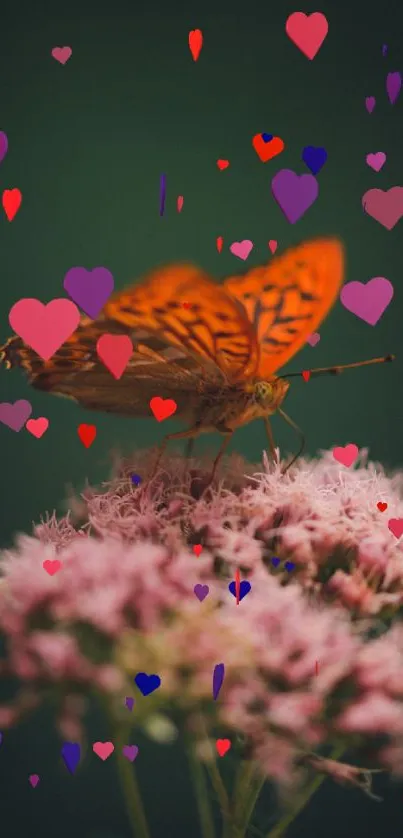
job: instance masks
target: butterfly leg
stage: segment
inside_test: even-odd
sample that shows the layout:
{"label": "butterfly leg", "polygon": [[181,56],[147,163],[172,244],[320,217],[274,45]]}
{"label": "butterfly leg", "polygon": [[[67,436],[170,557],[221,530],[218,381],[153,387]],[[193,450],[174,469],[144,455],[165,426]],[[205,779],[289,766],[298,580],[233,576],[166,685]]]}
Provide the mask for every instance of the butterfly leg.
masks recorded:
{"label": "butterfly leg", "polygon": [[200,428],[199,423],[189,429],[181,432],[169,434],[164,437],[161,443],[154,467],[152,473],[150,477],[150,481],[154,478],[162,457],[168,444],[171,440],[178,439],[185,439],[192,440],[200,434]]}
{"label": "butterfly leg", "polygon": [[282,409],[278,408],[277,409],[278,414],[295,430],[298,435],[300,439],[300,446],[297,452],[290,461],[285,467],[282,471],[282,474],[285,474],[294,463],[298,459],[302,453],[305,447],[305,436],[302,431]]}
{"label": "butterfly leg", "polygon": [[276,448],[275,450],[275,445],[272,431],[270,421],[268,417],[264,417],[264,420],[266,432],[268,438],[270,454],[275,464],[278,462]]}
{"label": "butterfly leg", "polygon": [[220,461],[233,435],[234,431],[229,429],[222,429],[219,433],[223,434],[224,438],[221,443],[219,450],[214,460],[212,470],[209,481],[207,485],[204,490],[205,491],[209,488],[213,481]]}

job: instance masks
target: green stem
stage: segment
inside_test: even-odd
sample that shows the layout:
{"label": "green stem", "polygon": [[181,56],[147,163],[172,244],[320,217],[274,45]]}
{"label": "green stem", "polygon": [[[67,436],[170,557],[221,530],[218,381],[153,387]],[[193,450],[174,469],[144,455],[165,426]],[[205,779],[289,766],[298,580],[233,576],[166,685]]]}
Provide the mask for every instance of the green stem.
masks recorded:
{"label": "green stem", "polygon": [[125,739],[128,732],[127,725],[123,728],[118,726],[114,737],[115,751],[117,759],[118,770],[124,795],[128,817],[135,838],[150,838],[147,822],[138,785],[134,765],[122,754],[122,748],[126,744]]}
{"label": "green stem", "polygon": [[205,776],[203,766],[197,758],[190,742],[187,749],[188,756],[196,797],[200,820],[202,838],[215,838],[215,834],[214,823],[207,791]]}
{"label": "green stem", "polygon": [[[266,838],[281,838],[285,833],[290,824],[294,821],[297,816],[305,807],[314,794],[322,784],[327,777],[323,775],[317,775],[302,794],[299,796],[297,804],[267,833]],[[345,746],[336,746],[329,756],[329,759],[337,760],[345,750]]]}

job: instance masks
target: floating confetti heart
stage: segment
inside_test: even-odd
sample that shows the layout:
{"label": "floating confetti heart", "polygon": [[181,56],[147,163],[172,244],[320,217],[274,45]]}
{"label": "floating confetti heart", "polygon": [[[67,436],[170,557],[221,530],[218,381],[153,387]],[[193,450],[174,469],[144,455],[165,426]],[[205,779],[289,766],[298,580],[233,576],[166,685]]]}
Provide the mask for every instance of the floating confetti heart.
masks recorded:
{"label": "floating confetti heart", "polygon": [[378,502],[377,505],[378,510],[382,512],[386,510],[388,506],[388,504],[384,502]]}
{"label": "floating confetti heart", "polygon": [[192,549],[196,556],[199,557],[201,553],[203,548],[201,544],[195,544],[197,545],[193,545]]}
{"label": "floating confetti heart", "polygon": [[218,253],[221,253],[223,245],[223,237],[221,236],[216,239],[216,245]]}
{"label": "floating confetti heart", "polygon": [[286,33],[290,39],[301,51],[309,60],[313,60],[323,43],[328,33],[328,22],[325,16],[321,13],[317,12],[307,15],[302,12],[295,12],[289,16],[286,22]]}
{"label": "floating confetti heart", "polygon": [[52,57],[61,64],[64,65],[68,61],[72,54],[72,48],[68,46],[62,47],[54,47],[51,52]]}
{"label": "floating confetti heart", "polygon": [[388,230],[393,229],[403,215],[403,187],[395,186],[386,191],[379,189],[372,189],[367,191],[362,198],[362,205],[365,212],[376,220]]}
{"label": "floating confetti heart", "polygon": [[347,467],[351,466],[357,458],[358,454],[358,447],[354,444],[348,444],[345,446],[335,447],[333,450],[333,458],[342,464]]}
{"label": "floating confetti heart", "polygon": [[315,347],[320,340],[320,334],[316,332],[308,336],[307,341],[311,347]]}
{"label": "floating confetti heart", "polygon": [[277,240],[270,240],[268,244],[270,250],[273,255],[276,252],[278,244]]}
{"label": "floating confetti heart", "polygon": [[220,159],[218,159],[217,162],[217,166],[220,171],[227,169],[229,167],[230,163],[228,160]]}
{"label": "floating confetti heart", "polygon": [[[240,583],[239,596],[240,601],[251,591],[251,585],[248,581],[244,580]],[[236,597],[236,584],[233,580],[228,586],[229,590],[234,597]]]}
{"label": "floating confetti heart", "polygon": [[403,534],[403,517],[398,519],[390,519],[388,522],[388,528],[396,538],[400,538]]}
{"label": "floating confetti heart", "polygon": [[386,154],[382,152],[378,152],[374,153],[369,153],[366,157],[366,162],[374,171],[379,172],[382,168],[386,160]]}
{"label": "floating confetti heart", "polygon": [[44,417],[40,417],[37,419],[29,419],[26,424],[26,428],[35,438],[40,439],[44,434],[48,428],[49,424],[49,420]]}
{"label": "floating confetti heart", "polygon": [[365,283],[354,281],[343,286],[340,295],[340,299],[344,307],[361,319],[372,326],[376,325],[393,298],[394,290],[390,281],[382,277],[376,277]]}
{"label": "floating confetti heart", "polygon": [[135,704],[134,698],[130,697],[126,697],[125,700],[125,704],[127,708],[128,708],[130,712],[133,710],[134,702]]}
{"label": "floating confetti heart", "polygon": [[19,432],[25,424],[32,412],[32,405],[26,400],[18,400],[13,403],[8,403],[6,402],[0,403],[0,422],[16,432]]}
{"label": "floating confetti heart", "polygon": [[239,242],[235,242],[230,245],[230,249],[231,253],[244,261],[247,259],[250,253],[253,248],[253,243],[249,240],[243,240]]}
{"label": "floating confetti heart", "polygon": [[302,373],[303,380],[306,382],[308,382],[310,378],[310,371],[306,370],[303,370]]}
{"label": "floating confetti heart", "polygon": [[196,596],[201,602],[208,596],[209,590],[209,586],[207,585],[203,585],[199,583],[194,586],[194,592]]}
{"label": "floating confetti heart", "polygon": [[272,557],[271,561],[274,567],[278,567],[280,564],[280,558],[276,557]]}
{"label": "floating confetti heart", "polygon": [[131,762],[133,762],[136,758],[138,754],[139,749],[138,746],[132,745],[125,745],[122,750],[123,755]]}
{"label": "floating confetti heart", "polygon": [[376,104],[376,100],[375,97],[371,96],[370,97],[366,97],[365,102],[366,108],[369,113],[372,113],[374,109]]}
{"label": "floating confetti heart", "polygon": [[92,749],[93,751],[102,761],[106,761],[113,752],[114,751],[114,747],[113,743],[109,741],[105,742],[98,741],[93,744]]}
{"label": "floating confetti heart", "polygon": [[110,372],[111,372],[115,379],[119,380],[123,374],[133,353],[133,345],[130,337],[126,335],[104,334],[98,340],[96,346],[98,356]]}
{"label": "floating confetti heart", "polygon": [[228,751],[231,747],[231,743],[229,739],[219,739],[217,740],[216,741],[216,750],[220,757],[224,756]]}
{"label": "floating confetti heart", "polygon": [[161,684],[161,680],[159,676],[155,674],[151,674],[149,675],[143,672],[140,672],[135,676],[134,680],[138,688],[143,696],[147,696],[159,688]]}
{"label": "floating confetti heart", "polygon": [[42,565],[44,569],[48,574],[48,575],[53,576],[60,570],[62,566],[62,562],[58,559],[50,560],[49,559],[44,561]]}
{"label": "floating confetti heart", "polygon": [[213,699],[217,700],[218,696],[224,680],[225,672],[225,667],[224,663],[220,663],[214,667],[213,678]]}
{"label": "floating confetti heart", "polygon": [[21,191],[17,187],[12,189],[7,189],[3,191],[2,200],[2,204],[8,220],[11,222],[13,220],[21,205],[22,199],[22,195]]}
{"label": "floating confetti heart", "polygon": [[6,155],[8,148],[8,139],[6,134],[2,131],[0,131],[0,164]]}
{"label": "floating confetti heart", "polygon": [[253,147],[262,162],[265,163],[277,156],[284,150],[285,146],[284,142],[280,137],[266,134],[262,134],[258,133],[253,137],[252,142]]}
{"label": "floating confetti heart", "polygon": [[391,72],[387,74],[386,85],[386,89],[389,100],[392,105],[395,103],[399,95],[401,88],[402,81],[400,72]]}
{"label": "floating confetti heart", "polygon": [[272,194],[288,221],[293,224],[297,222],[305,213],[318,197],[319,191],[319,186],[317,181],[313,175],[297,175],[294,171],[287,169],[282,169],[273,177],[271,185]]}
{"label": "floating confetti heart", "polygon": [[309,168],[313,175],[315,175],[321,170],[325,163],[327,159],[327,151],[321,147],[308,146],[303,149],[302,155],[302,159],[305,164]]}
{"label": "floating confetti heart", "polygon": [[12,306],[9,315],[9,323],[18,336],[40,356],[45,361],[49,360],[76,329],[80,321],[80,312],[74,303],[65,299],[54,299],[46,305],[36,299],[26,298],[20,300]]}
{"label": "floating confetti heart", "polygon": [[109,298],[114,288],[114,278],[110,271],[104,267],[99,267],[89,270],[81,266],[77,266],[70,269],[66,274],[63,281],[63,287],[69,296],[92,320],[98,317]]}
{"label": "floating confetti heart", "polygon": [[139,486],[141,482],[141,478],[140,476],[136,474],[132,474],[131,477],[131,482],[137,487]]}
{"label": "floating confetti heart", "polygon": [[36,787],[40,781],[40,779],[39,775],[35,774],[29,776],[29,781],[30,785],[34,788],[36,788]]}
{"label": "floating confetti heart", "polygon": [[284,565],[285,570],[287,570],[287,572],[291,572],[295,569],[295,565],[293,562],[287,561],[286,561]]}
{"label": "floating confetti heart", "polygon": [[83,445],[87,448],[91,446],[95,439],[97,434],[97,430],[95,425],[92,425],[83,423],[79,425],[77,431],[78,435]]}
{"label": "floating confetti heart", "polygon": [[184,197],[182,196],[178,196],[177,201],[177,210],[179,214],[182,210],[184,202]]}
{"label": "floating confetti heart", "polygon": [[172,399],[164,399],[158,396],[152,398],[149,403],[152,412],[157,421],[162,421],[175,413],[177,409],[177,403]]}
{"label": "floating confetti heart", "polygon": [[62,747],[61,754],[64,762],[70,774],[74,775],[80,761],[81,751],[81,747],[79,743],[65,742]]}
{"label": "floating confetti heart", "polygon": [[198,59],[202,48],[203,42],[203,35],[201,29],[190,30],[188,40],[190,50],[194,61],[196,62]]}

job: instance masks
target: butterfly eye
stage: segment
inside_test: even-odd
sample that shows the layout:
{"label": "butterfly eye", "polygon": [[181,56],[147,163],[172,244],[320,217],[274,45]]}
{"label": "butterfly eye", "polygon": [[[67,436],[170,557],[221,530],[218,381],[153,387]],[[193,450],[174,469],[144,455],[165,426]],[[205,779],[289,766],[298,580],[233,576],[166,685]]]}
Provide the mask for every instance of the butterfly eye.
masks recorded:
{"label": "butterfly eye", "polygon": [[261,381],[256,383],[255,390],[255,397],[258,402],[265,403],[271,403],[273,396],[273,388],[271,384],[265,381]]}

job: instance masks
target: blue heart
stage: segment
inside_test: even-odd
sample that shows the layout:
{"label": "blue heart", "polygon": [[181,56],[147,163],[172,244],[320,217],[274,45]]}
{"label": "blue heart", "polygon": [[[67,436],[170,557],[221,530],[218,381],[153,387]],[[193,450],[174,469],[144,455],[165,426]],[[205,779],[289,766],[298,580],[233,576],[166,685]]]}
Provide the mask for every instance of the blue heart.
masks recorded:
{"label": "blue heart", "polygon": [[[239,593],[239,599],[240,601],[250,592],[251,588],[251,584],[247,581],[243,580],[240,584]],[[229,590],[235,598],[236,596],[236,584],[233,580],[228,586]]]}
{"label": "blue heart", "polygon": [[324,148],[320,147],[307,146],[303,149],[302,156],[303,161],[311,171],[314,176],[321,170],[327,159],[327,152]]}
{"label": "blue heart", "polygon": [[81,749],[79,743],[65,742],[62,748],[61,754],[67,768],[71,774],[75,774],[74,773],[80,761]]}
{"label": "blue heart", "polygon": [[263,140],[265,143],[269,143],[273,138],[273,135],[266,133],[262,133],[261,135]]}
{"label": "blue heart", "polygon": [[136,474],[132,474],[131,477],[131,482],[137,486],[139,485],[141,481],[141,477],[140,476]]}
{"label": "blue heart", "polygon": [[289,561],[287,561],[284,566],[286,570],[290,572],[294,569],[295,569],[295,564]]}
{"label": "blue heart", "polygon": [[134,680],[136,685],[144,697],[150,694],[160,687],[161,683],[161,680],[159,676],[155,674],[148,675],[144,672],[140,672],[135,676]]}
{"label": "blue heart", "polygon": [[271,560],[274,567],[277,567],[280,563],[280,559],[277,557],[273,557]]}

